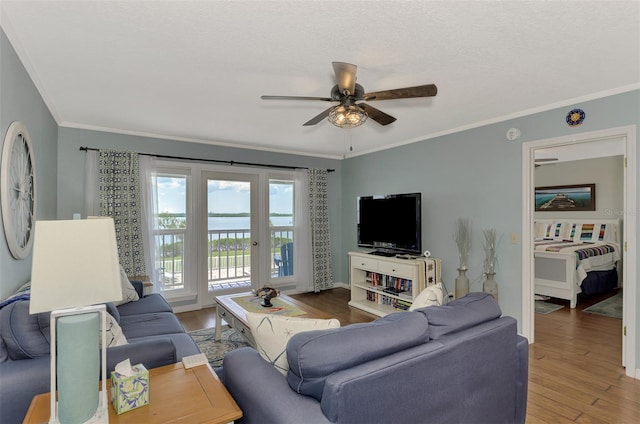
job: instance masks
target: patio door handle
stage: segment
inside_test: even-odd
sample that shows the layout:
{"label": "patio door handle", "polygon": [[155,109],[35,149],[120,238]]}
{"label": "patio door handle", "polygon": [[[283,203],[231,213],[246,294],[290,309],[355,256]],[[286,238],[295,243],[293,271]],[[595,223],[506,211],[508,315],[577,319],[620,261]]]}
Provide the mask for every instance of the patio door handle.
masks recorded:
{"label": "patio door handle", "polygon": [[258,244],[258,242],[257,241],[253,241],[252,244],[253,246],[257,246]]}

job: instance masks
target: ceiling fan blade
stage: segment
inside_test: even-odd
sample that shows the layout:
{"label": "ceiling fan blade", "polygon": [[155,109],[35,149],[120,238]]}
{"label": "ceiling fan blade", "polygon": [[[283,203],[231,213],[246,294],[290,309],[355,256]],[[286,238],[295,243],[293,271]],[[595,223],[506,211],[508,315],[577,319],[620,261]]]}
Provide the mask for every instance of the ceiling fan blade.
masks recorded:
{"label": "ceiling fan blade", "polygon": [[374,107],[364,103],[361,103],[356,105],[367,113],[368,117],[374,120],[380,124],[384,126],[392,123],[397,120],[392,116],[385,113]]}
{"label": "ceiling fan blade", "polygon": [[335,106],[329,108],[317,115],[315,117],[303,124],[303,126],[309,126],[318,124],[320,122],[328,116],[330,112]]}
{"label": "ceiling fan blade", "polygon": [[336,100],[329,97],[320,97],[298,96],[283,96],[267,95],[263,95],[260,99],[267,100],[311,100],[332,101],[336,101]]}
{"label": "ceiling fan blade", "polygon": [[351,96],[355,93],[355,89],[357,66],[349,63],[339,62],[332,62],[337,83],[339,87],[340,93],[344,93],[346,89]]}
{"label": "ceiling fan blade", "polygon": [[388,90],[368,93],[364,93],[364,99],[369,101],[378,100],[403,99],[408,98],[429,97],[436,96],[437,92],[437,87],[433,84],[432,84]]}

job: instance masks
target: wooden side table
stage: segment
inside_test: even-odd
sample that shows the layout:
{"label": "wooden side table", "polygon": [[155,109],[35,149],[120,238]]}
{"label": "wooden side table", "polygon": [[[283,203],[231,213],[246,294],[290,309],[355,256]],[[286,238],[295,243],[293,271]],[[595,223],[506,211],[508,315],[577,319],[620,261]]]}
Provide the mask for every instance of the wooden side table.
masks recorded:
{"label": "wooden side table", "polygon": [[[195,367],[185,370],[181,363],[177,363],[149,370],[150,376],[149,390],[150,398],[149,404],[133,410],[118,415],[110,403],[109,408],[109,423],[152,423],[208,423],[215,424],[232,422],[242,417],[242,412],[217,376],[208,364]],[[32,401],[23,423],[47,423],[50,417],[50,393],[46,393],[35,396]],[[110,380],[106,387],[110,390]],[[111,397],[109,392],[109,402],[111,402]]]}

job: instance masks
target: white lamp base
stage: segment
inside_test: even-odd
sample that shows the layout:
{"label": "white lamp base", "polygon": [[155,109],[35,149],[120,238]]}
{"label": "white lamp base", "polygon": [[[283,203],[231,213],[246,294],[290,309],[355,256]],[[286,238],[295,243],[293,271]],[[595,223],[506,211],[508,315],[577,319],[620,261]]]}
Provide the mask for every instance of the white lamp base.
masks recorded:
{"label": "white lamp base", "polygon": [[[106,383],[107,378],[106,369],[106,308],[103,304],[92,306],[52,311],[50,324],[51,338],[51,408],[50,423],[62,424],[108,423],[108,399]],[[101,390],[98,389],[99,372],[103,376]],[[101,335],[101,362],[99,343]],[[92,416],[92,405],[96,409]]]}
{"label": "white lamp base", "polygon": [[[105,392],[100,391],[100,404],[94,416],[82,424],[108,424],[109,422],[108,398]],[[55,416],[52,414],[49,421],[49,424],[61,424],[58,418],[56,413]],[[55,407],[57,412],[58,401]],[[104,393],[104,403],[103,400],[103,393]]]}

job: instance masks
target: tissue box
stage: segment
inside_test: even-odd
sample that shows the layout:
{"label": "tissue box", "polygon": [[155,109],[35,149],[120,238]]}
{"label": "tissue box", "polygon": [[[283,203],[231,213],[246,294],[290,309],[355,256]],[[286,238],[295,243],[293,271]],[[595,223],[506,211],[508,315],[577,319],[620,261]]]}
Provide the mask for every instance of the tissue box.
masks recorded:
{"label": "tissue box", "polygon": [[141,364],[131,366],[135,374],[131,376],[126,376],[115,371],[111,371],[111,401],[115,411],[119,414],[132,410],[145,405],[149,404],[149,371]]}

